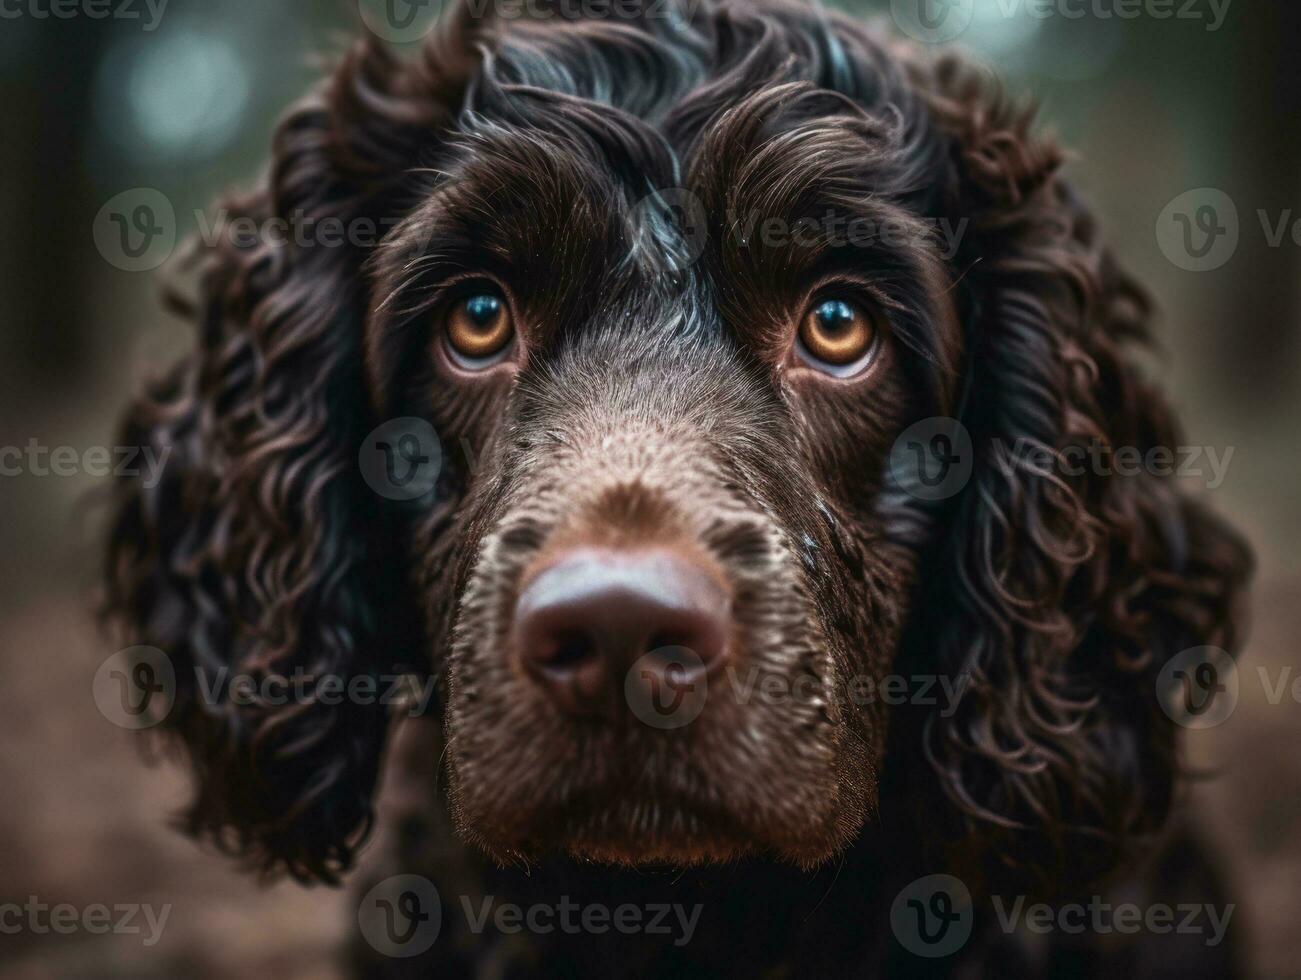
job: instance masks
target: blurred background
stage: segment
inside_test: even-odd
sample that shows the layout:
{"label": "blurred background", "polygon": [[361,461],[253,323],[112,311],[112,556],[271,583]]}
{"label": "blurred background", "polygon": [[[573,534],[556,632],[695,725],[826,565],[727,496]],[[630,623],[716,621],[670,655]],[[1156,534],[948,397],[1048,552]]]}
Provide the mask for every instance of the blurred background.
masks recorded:
{"label": "blurred background", "polygon": [[[959,20],[956,41],[1008,76],[1010,90],[1038,99],[1043,123],[1075,151],[1069,168],[1124,263],[1152,288],[1164,311],[1152,368],[1183,415],[1190,443],[1232,453],[1223,483],[1202,490],[1247,533],[1259,556],[1252,632],[1241,662],[1241,698],[1235,714],[1217,728],[1188,734],[1192,758],[1216,774],[1191,792],[1214,837],[1247,929],[1253,973],[1262,977],[1301,976],[1301,821],[1301,707],[1288,692],[1271,704],[1271,686],[1301,671],[1301,507],[1301,226],[1301,4],[1262,0],[1198,0],[1140,6],[1109,0],[1060,0],[1045,17],[1041,0],[946,0]],[[97,0],[52,10],[50,0],[0,2],[0,105],[0,446],[86,449],[112,445],[116,412],[130,391],[191,343],[190,329],[159,311],[157,271],[131,271],[96,245],[97,216],[117,195],[152,188],[171,202],[181,238],[199,227],[195,215],[220,193],[257,179],[277,117],[319,76],[321,60],[363,27],[355,3],[280,4],[230,0]],[[89,616],[98,565],[99,514],[86,497],[99,480],[82,464],[63,476],[21,463],[0,479],[0,902],[173,904],[162,938],[148,949],[139,935],[0,933],[0,975],[18,977],[328,976],[353,914],[345,892],[280,883],[267,889],[168,829],[168,818],[186,796],[185,778],[173,767],[144,765],[138,742],[95,710],[90,681],[109,650]],[[1171,203],[1202,230],[1207,213],[1227,233],[1180,252]],[[844,4],[915,33],[905,0]]]}

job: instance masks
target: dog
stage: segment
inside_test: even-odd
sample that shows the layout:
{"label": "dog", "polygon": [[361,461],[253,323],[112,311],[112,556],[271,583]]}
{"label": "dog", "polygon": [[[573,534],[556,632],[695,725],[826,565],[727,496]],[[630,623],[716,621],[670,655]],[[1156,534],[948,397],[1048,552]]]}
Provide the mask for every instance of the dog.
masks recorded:
{"label": "dog", "polygon": [[[1180,443],[1171,408],[1134,365],[1153,307],[1059,171],[1063,157],[985,70],[819,7],[775,0],[615,5],[484,17],[472,4],[448,12],[413,60],[360,40],[278,130],[266,179],[225,204],[232,217],[307,229],[294,239],[227,235],[191,256],[199,297],[174,305],[198,325],[196,347],[128,410],[122,443],[171,454],[157,486],[119,486],[108,549],[108,606],[133,641],[158,648],[176,669],[166,727],[186,750],[197,792],[182,819],[188,831],[263,872],[337,884],[353,865],[376,820],[381,764],[387,757],[385,846],[362,884],[372,900],[419,923],[410,880],[397,898],[373,899],[385,881],[416,874],[442,897],[428,949],[382,950],[363,924],[350,956],[360,975],[1228,975],[1234,944],[1147,937],[1138,946],[1056,933],[1048,942],[998,923],[989,896],[1062,901],[1119,887],[1152,896],[1218,895],[1212,863],[1177,819],[1179,726],[1158,698],[1160,671],[1190,648],[1235,649],[1249,550],[1226,524],[1165,473],[1067,464],[1073,451],[1150,453]],[[917,956],[902,931],[968,918],[961,948]],[[420,712],[377,694],[395,677],[429,686]],[[305,695],[267,696],[268,677],[310,678]],[[508,898],[530,927],[507,929],[493,912]]]}

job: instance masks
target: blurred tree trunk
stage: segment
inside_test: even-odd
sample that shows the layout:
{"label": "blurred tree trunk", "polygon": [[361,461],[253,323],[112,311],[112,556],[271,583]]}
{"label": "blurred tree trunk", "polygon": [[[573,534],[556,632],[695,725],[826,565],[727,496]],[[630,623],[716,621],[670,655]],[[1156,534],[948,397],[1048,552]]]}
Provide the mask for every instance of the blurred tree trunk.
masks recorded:
{"label": "blurred tree trunk", "polygon": [[[1242,236],[1239,252],[1225,270],[1233,282],[1223,293],[1223,329],[1215,331],[1217,364],[1239,366],[1237,376],[1226,379],[1235,389],[1233,401],[1258,412],[1267,412],[1294,387],[1301,362],[1301,248],[1291,235],[1292,225],[1301,220],[1301,2],[1242,3],[1234,15],[1240,20],[1238,88],[1233,100],[1239,111],[1224,133],[1233,140],[1235,165],[1229,190],[1238,205]],[[1281,245],[1271,248],[1259,215],[1263,209],[1271,230],[1290,212]]]}
{"label": "blurred tree trunk", "polygon": [[14,376],[34,386],[73,381],[87,353],[86,335],[93,327],[93,311],[85,309],[89,268],[98,259],[92,240],[92,223],[98,209],[82,157],[92,125],[92,88],[100,55],[109,32],[105,22],[82,18],[22,23],[27,36],[19,58],[42,69],[38,73],[21,71],[4,81],[2,99],[6,108],[6,145],[0,154],[6,181],[5,221],[0,226],[4,300],[6,360]]}

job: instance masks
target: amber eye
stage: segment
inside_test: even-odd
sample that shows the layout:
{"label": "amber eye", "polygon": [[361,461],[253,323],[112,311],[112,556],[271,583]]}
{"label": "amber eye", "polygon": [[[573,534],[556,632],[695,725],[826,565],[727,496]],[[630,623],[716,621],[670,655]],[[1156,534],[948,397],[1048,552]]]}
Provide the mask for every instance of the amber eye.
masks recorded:
{"label": "amber eye", "polygon": [[804,316],[799,332],[799,339],[805,359],[817,367],[834,370],[852,366],[865,357],[871,350],[876,331],[872,317],[857,304],[838,298],[825,298],[817,301]]}
{"label": "amber eye", "polygon": [[449,309],[446,316],[446,334],[449,347],[459,362],[468,367],[483,367],[492,362],[508,348],[514,336],[514,324],[506,301],[499,293],[485,290],[476,292],[457,301]]}

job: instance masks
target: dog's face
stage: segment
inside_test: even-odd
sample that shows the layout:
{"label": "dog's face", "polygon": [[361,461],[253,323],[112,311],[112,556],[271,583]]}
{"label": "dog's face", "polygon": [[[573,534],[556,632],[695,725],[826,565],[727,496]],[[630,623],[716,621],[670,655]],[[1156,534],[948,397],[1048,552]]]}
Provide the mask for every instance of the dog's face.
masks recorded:
{"label": "dog's face", "polygon": [[[878,705],[850,703],[851,679],[880,676],[893,660],[917,557],[892,531],[880,502],[887,455],[902,426],[927,405],[928,373],[900,335],[908,330],[950,364],[961,340],[940,257],[927,248],[858,247],[739,240],[718,221],[696,263],[676,265],[683,229],[636,200],[664,179],[653,158],[607,162],[637,128],[614,112],[583,130],[592,147],[573,150],[574,132],[484,130],[397,238],[422,242],[429,261],[415,280],[407,247],[385,250],[378,271],[429,365],[402,412],[429,418],[444,439],[477,455],[453,501],[434,508],[414,546],[432,611],[432,655],[447,651],[450,785],[461,829],[503,857],[555,845],[598,860],[691,862],[765,850],[805,863],[823,859],[848,839],[872,805],[886,721]],[[767,159],[722,125],[696,141],[683,194],[702,215],[729,212],[800,228],[838,203],[866,223],[913,215],[871,194],[896,182],[900,133],[859,134],[859,114],[793,92],[772,137],[789,141],[789,159]],[[373,352],[403,330],[381,313],[368,326]],[[735,100],[738,115],[757,111],[765,93]],[[829,170],[839,174],[838,200],[824,191]],[[376,390],[392,390],[393,376],[375,372]],[[811,151],[824,155],[820,166],[798,165]],[[627,128],[611,138],[597,124]],[[447,545],[458,551],[448,575]]]}
{"label": "dog's face", "polygon": [[[196,358],[132,415],[129,437],[169,444],[186,466],[156,492],[128,489],[113,548],[114,603],[151,641],[207,670],[216,661],[368,675],[409,664],[443,681],[450,802],[460,833],[504,861],[562,851],[603,862],[687,864],[761,854],[810,866],[844,848],[891,792],[925,802],[935,830],[1026,844],[1008,864],[1046,862],[1083,840],[1109,860],[1127,834],[1159,820],[1169,797],[1173,732],[1143,687],[1178,643],[1226,636],[1229,598],[1245,564],[1235,541],[1153,476],[1122,485],[1045,466],[1063,447],[1093,438],[1148,447],[1173,438],[1165,409],[1120,358],[1123,339],[1141,333],[1144,298],[1094,243],[1093,225],[1054,176],[1058,156],[964,67],[880,46],[859,25],[806,8],[746,5],[697,8],[687,19],[479,24],[462,13],[417,64],[404,65],[365,45],[338,71],[323,100],[285,123],[271,190],[247,206],[261,218],[295,209],[393,226],[378,249],[217,250],[207,278],[218,320]],[[371,707],[312,704],[281,713],[206,705],[181,684],[175,716],[205,775],[191,824],[304,875],[328,875],[345,863],[368,814],[387,718]],[[400,507],[368,495],[355,469],[357,446],[377,421],[400,414],[429,421],[443,444],[444,470],[433,491]],[[970,479],[942,495],[913,490],[929,460],[898,445],[909,426],[935,417],[970,437]],[[962,703],[896,718],[881,698],[854,696],[890,672],[970,682]]]}
{"label": "dog's face", "polygon": [[[890,447],[908,420],[934,413],[954,382],[962,338],[948,270],[918,208],[926,197],[908,186],[912,135],[883,109],[852,104],[810,84],[753,86],[725,74],[671,79],[652,120],[557,92],[485,96],[448,134],[436,164],[440,178],[376,259],[381,305],[366,327],[372,392],[403,392],[402,413],[430,419],[444,440],[476,456],[425,518],[413,552],[430,606],[432,657],[446,663],[448,755],[453,803],[461,830],[503,858],[558,847],[598,860],[691,862],[761,851],[812,864],[844,845],[872,807],[886,724],[879,702],[851,703],[854,679],[878,679],[892,664],[918,557],[892,525],[882,495]],[[544,86],[572,27],[547,23],[494,45],[495,74]],[[629,65],[620,86],[635,94],[656,84],[654,67]],[[701,87],[715,85],[710,119],[698,112]]]}

